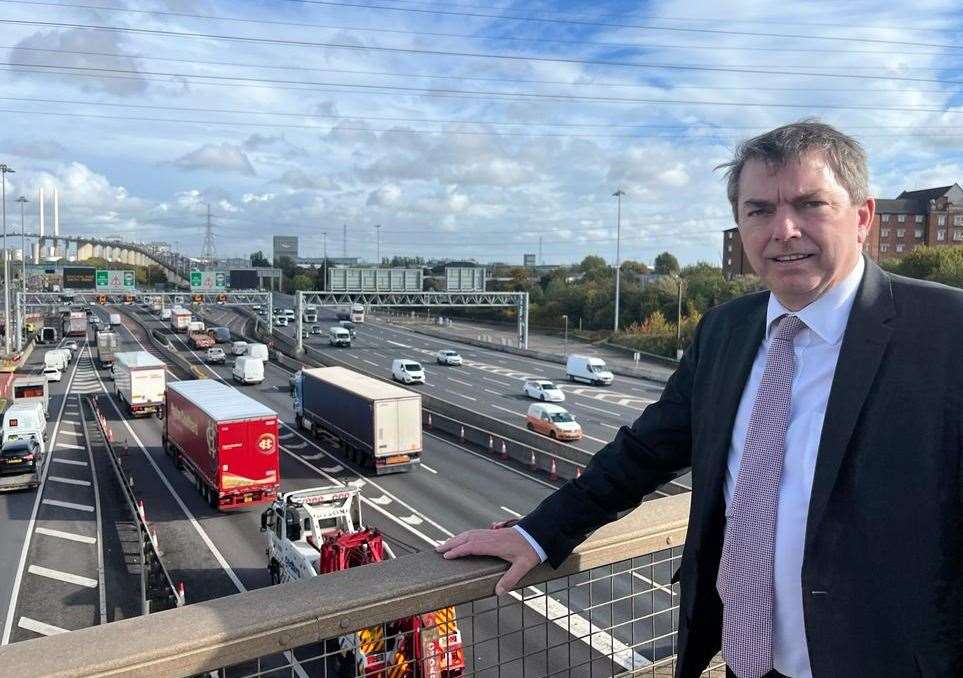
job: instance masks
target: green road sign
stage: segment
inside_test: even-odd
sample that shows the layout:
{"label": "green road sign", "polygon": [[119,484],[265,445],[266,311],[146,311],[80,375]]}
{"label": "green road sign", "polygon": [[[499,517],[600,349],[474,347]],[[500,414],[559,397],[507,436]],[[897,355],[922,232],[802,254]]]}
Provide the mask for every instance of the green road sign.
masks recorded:
{"label": "green road sign", "polygon": [[97,289],[107,288],[108,284],[108,271],[104,270],[97,270],[95,274],[95,283]]}
{"label": "green road sign", "polygon": [[227,279],[227,274],[223,271],[191,271],[190,280],[191,290],[195,292],[223,291],[226,287]]}
{"label": "green road sign", "polygon": [[95,274],[95,280],[97,291],[134,291],[136,285],[135,272],[131,270],[97,270]]}

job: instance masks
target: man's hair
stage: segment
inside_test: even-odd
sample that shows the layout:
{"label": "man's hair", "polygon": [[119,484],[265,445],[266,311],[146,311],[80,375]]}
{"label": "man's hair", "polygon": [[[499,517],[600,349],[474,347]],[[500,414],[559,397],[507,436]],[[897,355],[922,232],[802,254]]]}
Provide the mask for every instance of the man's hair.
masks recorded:
{"label": "man's hair", "polygon": [[797,162],[810,153],[820,153],[830,167],[840,185],[847,191],[852,205],[858,205],[864,202],[869,194],[869,177],[865,152],[859,142],[829,125],[812,118],[782,126],[743,142],[737,147],[733,160],[719,165],[714,169],[724,169],[727,182],[727,194],[736,222],[738,222],[739,181],[742,169],[748,160],[764,161],[771,170],[780,168],[791,162]]}

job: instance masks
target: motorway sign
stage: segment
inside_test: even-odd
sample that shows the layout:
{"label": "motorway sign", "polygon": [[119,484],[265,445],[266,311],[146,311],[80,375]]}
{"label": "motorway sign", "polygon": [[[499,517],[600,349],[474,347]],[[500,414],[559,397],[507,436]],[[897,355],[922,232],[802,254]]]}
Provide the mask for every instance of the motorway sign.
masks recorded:
{"label": "motorway sign", "polygon": [[227,274],[223,271],[191,271],[190,276],[191,291],[217,291],[224,290],[227,286]]}
{"label": "motorway sign", "polygon": [[134,291],[136,282],[135,277],[135,272],[131,270],[96,270],[95,277],[96,289],[99,291]]}

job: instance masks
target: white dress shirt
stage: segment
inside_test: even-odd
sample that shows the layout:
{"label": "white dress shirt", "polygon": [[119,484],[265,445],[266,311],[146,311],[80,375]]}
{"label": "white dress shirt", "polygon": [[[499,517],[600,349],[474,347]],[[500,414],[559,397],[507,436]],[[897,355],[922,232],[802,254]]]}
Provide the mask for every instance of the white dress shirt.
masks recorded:
{"label": "white dress shirt", "polygon": [[[861,255],[854,269],[842,280],[814,302],[795,313],[806,325],[794,340],[795,366],[783,468],[780,483],[775,530],[773,659],[774,669],[792,678],[812,678],[803,614],[801,573],[810,496],[825,413],[841,345],[851,310],[866,265]],[[770,334],[774,321],[790,312],[770,293],[767,312],[765,337],[758,350],[737,411],[730,444],[724,488],[725,502],[729,506],[738,475],[752,409],[765,367]],[[533,548],[543,563],[546,559],[545,550],[523,529],[515,524],[514,528]]]}
{"label": "white dress shirt", "polygon": [[806,324],[794,341],[795,367],[782,473],[777,504],[774,553],[774,592],[773,659],[774,669],[792,678],[811,678],[802,602],[801,573],[810,496],[825,413],[843,336],[865,265],[861,256],[852,272],[814,302],[796,312],[788,311],[772,293],[768,301],[765,338],[758,350],[737,411],[730,444],[724,490],[727,513],[738,476],[750,418],[766,363],[770,332],[781,315],[793,313]]}

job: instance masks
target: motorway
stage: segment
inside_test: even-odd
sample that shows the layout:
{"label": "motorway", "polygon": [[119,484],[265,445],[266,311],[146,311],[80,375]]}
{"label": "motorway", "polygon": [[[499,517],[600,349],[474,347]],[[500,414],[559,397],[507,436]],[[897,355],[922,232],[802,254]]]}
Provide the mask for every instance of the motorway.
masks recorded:
{"label": "motorway", "polygon": [[[351,465],[340,453],[296,432],[288,386],[289,372],[270,362],[262,385],[236,387],[278,412],[282,423],[281,490],[285,491],[335,483],[360,488],[366,522],[381,531],[395,556],[426,549],[458,532],[524,514],[554,490],[558,483],[426,431],[424,442],[424,464],[409,473],[370,478]],[[259,522],[260,509],[219,514],[208,506],[185,473],[177,470],[161,448],[162,421],[154,418],[133,419],[112,395],[107,413],[116,440],[128,443],[128,466],[151,523],[156,529],[162,557],[174,582],[184,582],[188,604],[270,585]],[[90,589],[105,599],[100,609],[115,607],[114,598],[125,592],[108,581],[96,587],[75,586],[72,595],[49,596],[26,585],[38,576],[29,570],[41,539],[29,518],[37,499],[61,484],[48,475],[38,493],[18,493],[0,497],[7,520],[3,522],[4,549],[0,562],[0,594],[7,623],[30,605],[33,616],[56,620],[64,601],[75,602],[84,615],[62,627],[68,630],[109,620],[98,616]],[[82,359],[74,362],[62,385],[53,384],[50,412],[74,413],[70,398],[81,392],[114,393],[107,372]],[[165,326],[156,317],[132,307],[95,309],[104,321],[111,310],[124,312],[124,325],[117,328],[121,345],[118,350],[148,350],[170,363],[169,356],[153,346],[140,322],[153,330]],[[376,323],[359,328],[359,339],[372,344],[366,355],[382,352],[384,342],[427,347],[432,340]],[[646,629],[630,623],[610,635],[602,632],[606,650],[620,646],[631,667],[646,661],[629,647],[641,639],[666,634],[666,629],[653,629],[651,619]],[[229,365],[206,366],[178,335],[173,336],[178,353],[212,378],[232,384]],[[665,567],[651,601],[652,612],[661,612],[678,603],[667,584],[669,573]],[[11,641],[59,630],[39,625],[27,630],[14,623]],[[589,606],[583,591],[574,590],[570,597],[558,596],[554,603],[579,608]],[[520,386],[519,379],[472,367],[459,369],[474,378],[488,375]],[[440,368],[430,368],[432,383],[461,378]],[[471,623],[477,641],[494,633],[485,623]],[[59,419],[50,423],[56,448],[70,429],[57,430]],[[502,629],[521,622],[521,614],[502,613]],[[239,324],[232,309],[210,308],[209,312]],[[470,350],[478,361],[498,366],[489,352]],[[560,628],[551,628],[552,642],[564,642],[568,635]],[[96,497],[71,500],[77,504],[98,503]],[[622,421],[632,420],[627,407],[620,406]],[[84,582],[94,578],[99,569],[93,564]],[[27,534],[34,535],[25,556],[23,546]],[[169,370],[170,380],[186,376],[178,370]],[[660,640],[660,657],[672,649]],[[489,652],[478,649],[476,662]],[[595,591],[595,604],[606,595]],[[498,368],[515,373],[510,364]],[[524,402],[514,406],[524,412]]]}

